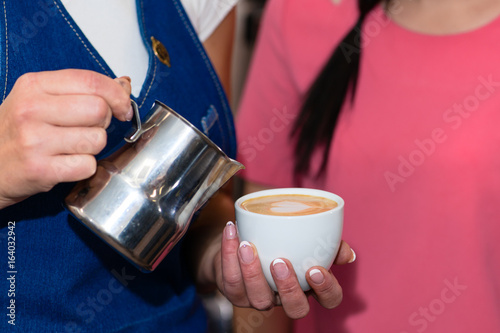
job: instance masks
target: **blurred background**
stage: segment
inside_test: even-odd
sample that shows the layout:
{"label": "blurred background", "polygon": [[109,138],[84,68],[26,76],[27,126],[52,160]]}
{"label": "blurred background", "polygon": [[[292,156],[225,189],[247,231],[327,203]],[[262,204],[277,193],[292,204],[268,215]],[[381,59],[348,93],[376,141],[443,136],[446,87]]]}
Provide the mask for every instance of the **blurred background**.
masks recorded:
{"label": "blurred background", "polygon": [[236,113],[248,67],[251,57],[262,13],[266,0],[239,0],[237,7],[236,31],[233,54],[232,75],[232,100],[230,101],[234,112]]}

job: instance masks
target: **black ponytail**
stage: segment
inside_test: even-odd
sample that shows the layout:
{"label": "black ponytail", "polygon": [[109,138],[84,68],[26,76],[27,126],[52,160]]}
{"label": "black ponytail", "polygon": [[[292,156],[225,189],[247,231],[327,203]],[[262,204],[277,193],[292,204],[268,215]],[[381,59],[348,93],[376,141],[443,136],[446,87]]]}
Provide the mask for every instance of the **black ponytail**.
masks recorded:
{"label": "black ponytail", "polygon": [[344,38],[333,52],[331,57],[315,81],[309,89],[307,96],[299,115],[294,124],[291,134],[296,140],[294,156],[295,162],[294,170],[295,182],[300,185],[302,177],[310,173],[311,156],[317,148],[321,148],[323,153],[322,163],[316,176],[319,177],[325,173],[333,134],[339,114],[348,94],[352,102],[356,88],[361,52],[361,25],[368,14],[381,0],[358,0],[358,6],[360,14],[359,18],[355,25]]}

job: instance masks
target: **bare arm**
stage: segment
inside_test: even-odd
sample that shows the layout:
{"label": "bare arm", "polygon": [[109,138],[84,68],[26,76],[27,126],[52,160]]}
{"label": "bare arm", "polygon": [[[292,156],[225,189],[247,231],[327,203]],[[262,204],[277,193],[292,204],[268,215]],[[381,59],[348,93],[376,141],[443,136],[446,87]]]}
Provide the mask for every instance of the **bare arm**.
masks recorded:
{"label": "bare arm", "polygon": [[230,97],[231,93],[230,89],[231,71],[231,66],[233,50],[234,38],[235,14],[235,9],[232,9],[225,18],[208,39],[203,44],[219,77],[227,95]]}

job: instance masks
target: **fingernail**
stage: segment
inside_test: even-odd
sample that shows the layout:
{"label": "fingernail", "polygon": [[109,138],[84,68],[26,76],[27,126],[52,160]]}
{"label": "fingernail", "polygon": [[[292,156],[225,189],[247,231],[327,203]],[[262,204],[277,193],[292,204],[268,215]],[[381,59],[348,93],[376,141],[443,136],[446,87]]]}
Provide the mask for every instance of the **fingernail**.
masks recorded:
{"label": "fingernail", "polygon": [[323,283],[324,281],[324,277],[322,273],[319,269],[312,269],[309,273],[311,279],[314,283],[319,285]]}
{"label": "fingernail", "polygon": [[122,76],[121,78],[125,79],[126,80],[130,83],[131,83],[131,78],[128,76]]}
{"label": "fingernail", "polygon": [[236,236],[236,230],[235,226],[233,222],[229,221],[226,225],[225,232],[224,230],[226,239],[230,240],[235,238]]}
{"label": "fingernail", "polygon": [[254,259],[254,252],[252,247],[249,242],[245,241],[242,241],[240,244],[239,250],[241,259],[245,263],[251,263]]}
{"label": "fingernail", "polygon": [[282,280],[288,277],[289,275],[289,271],[287,266],[285,262],[281,259],[275,259],[272,264],[274,269],[275,275],[277,278]]}
{"label": "fingernail", "polygon": [[352,257],[351,258],[348,262],[349,263],[353,263],[356,259],[356,255],[355,251],[351,248],[352,253]]}
{"label": "fingernail", "polygon": [[123,88],[127,89],[130,84],[131,81],[128,80],[124,77],[119,77],[121,78],[116,78],[115,81],[119,83]]}
{"label": "fingernail", "polygon": [[131,121],[133,117],[134,111],[131,105],[130,104],[130,109],[128,110],[126,115],[125,116],[125,120],[127,121]]}

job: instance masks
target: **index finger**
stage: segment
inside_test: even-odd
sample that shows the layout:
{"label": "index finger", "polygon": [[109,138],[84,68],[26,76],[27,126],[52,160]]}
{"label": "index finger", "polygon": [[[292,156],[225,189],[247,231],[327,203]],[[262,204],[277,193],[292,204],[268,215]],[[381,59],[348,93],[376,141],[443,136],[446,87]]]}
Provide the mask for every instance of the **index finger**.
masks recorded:
{"label": "index finger", "polygon": [[64,69],[64,70],[40,72],[33,76],[34,80],[45,93],[55,95],[76,95],[80,94],[85,95],[95,95],[104,99],[109,106],[114,116],[121,120],[128,120],[132,110],[130,102],[130,98],[129,91],[123,87],[118,81],[99,73],[90,70],[72,69]]}

